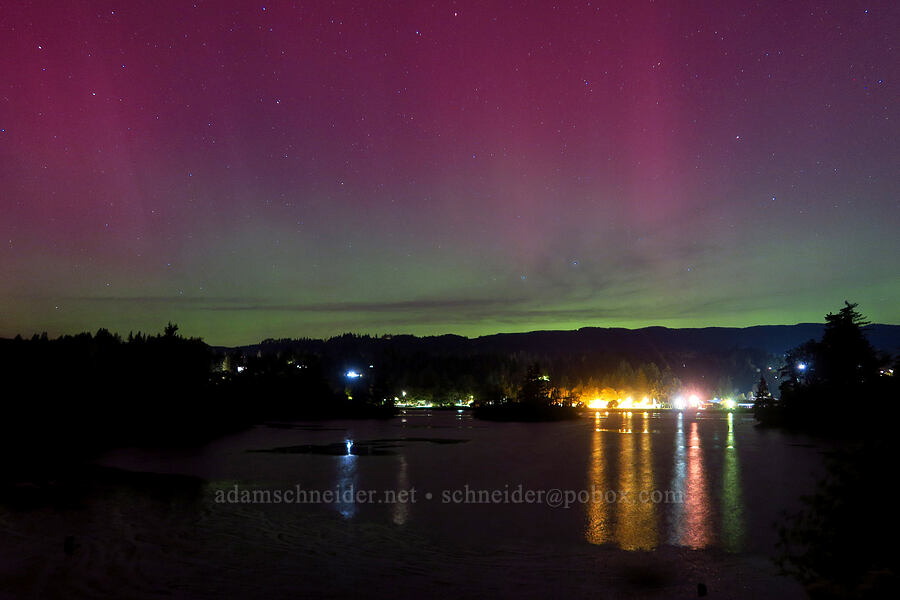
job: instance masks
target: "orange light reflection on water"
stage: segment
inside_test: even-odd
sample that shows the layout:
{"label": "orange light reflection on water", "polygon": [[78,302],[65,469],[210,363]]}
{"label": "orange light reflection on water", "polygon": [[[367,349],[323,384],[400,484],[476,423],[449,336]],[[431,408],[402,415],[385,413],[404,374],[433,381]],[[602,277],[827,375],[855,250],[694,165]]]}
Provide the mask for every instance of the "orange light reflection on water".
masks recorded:
{"label": "orange light reflection on water", "polygon": [[[586,538],[589,543],[596,544],[603,544],[610,541],[609,505],[603,500],[588,502],[587,507],[587,517]],[[593,431],[591,457],[589,469],[588,488],[604,491],[608,488],[603,443],[603,433],[598,425]],[[599,421],[599,412],[596,417]]]}
{"label": "orange light reflection on water", "polygon": [[[637,417],[632,413],[622,413],[622,426],[617,431],[595,426],[593,435],[589,477],[589,485],[602,494],[610,492],[602,497],[596,497],[587,506],[586,540],[594,544],[613,543],[624,550],[649,550],[658,546],[658,527],[657,508],[648,496],[655,488],[653,468],[652,441],[647,422],[649,415],[642,415],[643,422],[639,428],[632,421]],[[605,439],[618,445],[618,483],[614,490],[610,488],[609,475],[604,446]],[[625,434],[611,438],[607,436],[616,433]]]}

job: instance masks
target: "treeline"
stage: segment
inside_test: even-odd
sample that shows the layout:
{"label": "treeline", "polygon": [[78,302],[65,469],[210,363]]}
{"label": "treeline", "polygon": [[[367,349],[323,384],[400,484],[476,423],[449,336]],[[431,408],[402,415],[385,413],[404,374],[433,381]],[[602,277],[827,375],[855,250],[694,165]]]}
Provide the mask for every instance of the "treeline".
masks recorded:
{"label": "treeline", "polygon": [[51,339],[45,333],[28,338],[0,339],[0,377],[3,383],[0,407],[0,462],[5,469],[29,468],[29,463],[45,459],[59,460],[117,446],[197,444],[217,435],[269,419],[301,418],[313,415],[342,416],[350,410],[346,398],[328,386],[321,370],[316,370],[314,361],[306,361],[306,368],[283,373],[263,368],[265,360],[254,361],[255,376],[235,377],[222,370],[221,356],[200,339],[180,337],[177,326],[170,323],[161,334],[130,333],[126,339],[105,329]]}
{"label": "treeline", "polygon": [[340,386],[346,371],[359,370],[370,385],[364,389],[375,400],[395,397],[406,391],[407,397],[435,404],[452,404],[472,398],[481,403],[490,403],[515,398],[530,366],[538,363],[550,380],[550,386],[558,397],[589,400],[600,397],[654,397],[664,402],[684,390],[690,389],[705,397],[738,397],[751,391],[763,371],[775,386],[781,358],[758,349],[736,348],[702,351],[656,343],[624,347],[572,345],[562,339],[581,332],[535,332],[513,338],[529,350],[515,349],[515,344],[486,342],[484,338],[472,340],[455,336],[436,337],[345,335],[326,340],[296,339],[267,340],[257,345],[233,349],[220,349],[224,364],[232,370],[242,366],[252,373],[255,360],[301,362],[311,355],[327,367],[332,386]]}
{"label": "treeline", "polygon": [[[12,446],[21,459],[66,447],[73,452],[156,439],[161,440],[219,425],[211,396],[207,394],[214,357],[208,346],[199,339],[188,339],[178,336],[176,326],[170,324],[163,333],[156,335],[129,335],[126,340],[106,330],[50,339],[45,334],[27,339],[0,340],[0,376],[3,382],[2,433],[4,446]],[[203,418],[212,416],[213,423]]]}
{"label": "treeline", "polygon": [[[602,396],[651,396],[663,400],[687,385],[708,396],[737,394],[752,387],[754,380],[777,359],[760,350],[695,351],[683,346],[672,348],[641,332],[642,345],[593,345],[591,336],[577,332],[547,332],[471,340],[457,336],[432,337],[343,335],[327,340],[269,340],[254,346],[232,349],[210,347],[200,339],[182,337],[172,323],[162,333],[129,333],[125,338],[106,329],[51,339],[46,334],[0,340],[0,376],[3,382],[0,429],[4,445],[40,451],[63,447],[86,449],[118,445],[195,442],[224,431],[267,420],[390,415],[394,397],[440,404],[504,402],[518,398],[529,366],[539,364],[554,397],[568,402]],[[360,376],[348,377],[349,370]]]}
{"label": "treeline", "polygon": [[[694,348],[688,330],[587,330],[504,335],[473,339],[449,335],[436,337],[343,335],[327,340],[269,340],[257,345],[231,349],[210,347],[200,339],[182,337],[174,324],[157,334],[129,333],[125,338],[105,330],[50,339],[46,334],[29,338],[0,339],[0,376],[5,384],[0,405],[4,442],[39,448],[66,445],[80,448],[139,443],[169,443],[180,440],[200,440],[215,433],[267,420],[391,415],[395,398],[447,405],[460,403],[493,404],[519,399],[529,368],[538,365],[552,397],[562,403],[588,402],[596,398],[653,397],[665,403],[676,394],[690,391],[704,397],[739,397],[753,389],[761,373],[774,390],[790,374],[790,368],[780,371],[784,358],[758,349],[714,346],[700,340]],[[823,394],[836,404],[849,392],[822,375],[838,355],[807,345],[788,356],[788,367],[806,359],[811,366],[799,381],[781,386],[783,400],[768,415],[773,419],[793,420]],[[849,348],[846,340],[826,331],[826,348]],[[867,357],[861,370],[871,379],[873,362]],[[711,333],[697,329],[702,340]]]}
{"label": "treeline", "polygon": [[846,303],[837,313],[826,314],[824,332],[820,340],[810,340],[788,351],[779,372],[779,399],[765,393],[758,394],[754,409],[758,420],[764,425],[782,427],[830,436],[853,437],[858,433],[847,427],[847,413],[865,407],[883,407],[885,403],[900,397],[900,372],[895,378],[894,373],[900,362],[899,358],[878,352],[869,341],[867,335],[868,322],[856,308],[857,304]]}
{"label": "treeline", "polygon": [[[780,551],[776,561],[785,573],[792,574],[805,584],[810,597],[833,598],[883,598],[896,596],[898,553],[897,536],[900,526],[894,497],[882,490],[897,469],[893,451],[893,419],[879,417],[884,408],[900,398],[900,376],[898,360],[877,353],[867,338],[867,322],[853,304],[846,302],[843,308],[826,316],[823,337],[805,342],[788,352],[781,370],[780,397],[776,399],[767,392],[765,381],[760,383],[754,410],[761,424],[834,438],[835,449],[827,455],[827,472],[814,494],[804,498],[803,510],[787,516],[780,529]],[[877,411],[875,418],[857,417],[867,410]]]}

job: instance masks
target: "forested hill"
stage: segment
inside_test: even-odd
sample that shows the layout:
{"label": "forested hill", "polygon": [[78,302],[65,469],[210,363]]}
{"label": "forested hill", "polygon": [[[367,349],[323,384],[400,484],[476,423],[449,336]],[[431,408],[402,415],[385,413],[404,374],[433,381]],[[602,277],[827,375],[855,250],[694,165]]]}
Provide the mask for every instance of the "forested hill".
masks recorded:
{"label": "forested hill", "polygon": [[[633,330],[617,328],[585,328],[575,331],[539,331],[526,333],[490,335],[472,339],[454,335],[419,337],[408,335],[373,336],[346,334],[325,340],[303,339],[266,340],[259,344],[232,349],[216,348],[220,356],[229,356],[229,365],[246,364],[251,372],[266,369],[265,362],[292,360],[302,364],[314,356],[339,385],[339,374],[360,369],[379,379],[389,396],[401,390],[414,390],[418,396],[449,399],[470,394],[477,398],[512,396],[528,365],[536,363],[563,392],[583,396],[601,393],[605,388],[626,394],[630,391],[666,397],[688,387],[709,396],[725,397],[750,392],[763,373],[773,390],[780,385],[778,377],[787,350],[822,336],[824,325],[800,324],[791,326],[763,326],[744,328],[671,329],[654,327]],[[872,325],[868,334],[874,346],[884,354],[884,363],[891,366],[900,352],[900,326]]]}
{"label": "forested hill", "polygon": [[[453,335],[419,337],[408,335],[352,336],[357,339],[367,339],[399,349],[418,349],[444,353],[511,353],[522,352],[547,355],[611,351],[652,360],[655,354],[673,352],[710,352],[749,349],[762,351],[768,354],[779,355],[808,340],[821,338],[825,324],[803,323],[795,325],[771,325],[742,328],[719,327],[674,329],[661,327],[651,327],[636,329],[588,327],[570,331],[537,331],[525,333],[507,333],[471,338]],[[876,349],[889,354],[900,354],[900,325],[874,324],[865,329],[869,340]],[[338,344],[348,336],[340,336],[327,341],[307,339],[266,340],[260,344],[241,347],[248,350],[261,346],[304,347],[309,350],[318,349],[330,344]]]}
{"label": "forested hill", "polygon": [[[583,351],[598,347],[619,348],[628,353],[651,353],[657,349],[703,352],[740,349],[755,349],[778,355],[810,339],[821,338],[825,324],[805,323],[794,325],[778,325],[737,328],[714,327],[673,329],[661,327],[651,327],[639,329],[605,328],[583,328],[576,331],[546,331],[518,334],[501,334],[479,338],[473,341],[480,347],[508,350],[517,349],[535,349],[550,346],[562,346]],[[876,349],[894,354],[900,351],[900,325],[873,325],[866,331],[870,341]]]}

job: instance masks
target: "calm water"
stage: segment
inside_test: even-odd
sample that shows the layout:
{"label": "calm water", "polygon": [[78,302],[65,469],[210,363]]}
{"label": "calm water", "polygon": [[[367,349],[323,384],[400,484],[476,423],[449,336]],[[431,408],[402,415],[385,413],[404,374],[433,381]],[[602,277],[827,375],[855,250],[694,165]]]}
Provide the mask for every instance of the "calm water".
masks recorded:
{"label": "calm water", "polygon": [[[658,413],[610,413],[571,422],[529,424],[480,422],[467,413],[412,411],[390,421],[342,421],[264,426],[224,438],[200,449],[171,451],[121,450],[106,456],[101,463],[131,471],[191,475],[202,479],[164,491],[130,486],[107,486],[78,509],[66,512],[0,513],[0,523],[19,547],[6,547],[16,558],[25,590],[28,576],[44,577],[44,594],[65,596],[59,582],[102,597],[108,588],[136,596],[243,596],[263,589],[275,597],[299,586],[312,595],[391,595],[376,584],[388,576],[396,583],[391,594],[412,597],[438,586],[446,596],[489,592],[501,595],[544,596],[551,592],[593,596],[600,585],[610,595],[661,597],[696,592],[696,581],[705,581],[734,597],[751,597],[760,591],[787,597],[800,592],[793,583],[774,576],[768,559],[777,536],[773,527],[781,510],[794,508],[822,471],[821,449],[803,438],[756,430],[750,416]],[[329,500],[325,492],[343,494],[332,502],[263,504],[220,502],[245,490],[305,492],[307,500]],[[28,554],[59,553],[59,535],[77,535],[80,551],[50,569]],[[366,500],[347,502],[348,490]]]}

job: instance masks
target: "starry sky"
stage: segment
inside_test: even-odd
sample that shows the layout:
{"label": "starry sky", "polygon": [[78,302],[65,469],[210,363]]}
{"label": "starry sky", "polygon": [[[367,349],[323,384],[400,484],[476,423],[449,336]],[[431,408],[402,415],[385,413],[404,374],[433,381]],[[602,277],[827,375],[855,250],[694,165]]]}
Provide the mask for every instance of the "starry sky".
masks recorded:
{"label": "starry sky", "polygon": [[332,2],[132,1],[3,2],[0,24],[0,337],[46,330],[52,335],[98,329],[160,331],[168,320],[213,344],[253,343],[267,337],[329,336],[346,332],[480,335],[498,332],[602,326],[740,326],[818,321],[848,298],[872,321],[900,324],[900,113],[899,10],[895,2],[583,1]]}

